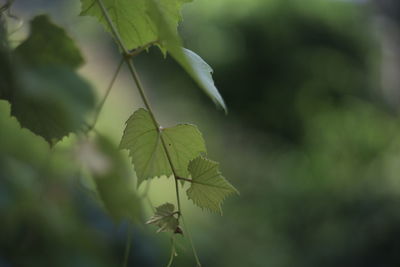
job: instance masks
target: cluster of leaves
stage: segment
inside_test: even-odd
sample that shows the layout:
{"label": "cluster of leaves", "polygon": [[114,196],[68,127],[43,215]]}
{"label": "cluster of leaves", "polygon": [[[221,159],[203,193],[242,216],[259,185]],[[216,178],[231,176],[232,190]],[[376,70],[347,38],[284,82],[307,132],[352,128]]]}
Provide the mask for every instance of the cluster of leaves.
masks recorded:
{"label": "cluster of leaves", "polygon": [[[82,54],[74,42],[60,26],[56,25],[45,15],[39,15],[30,22],[31,31],[28,37],[14,49],[9,48],[5,29],[0,31],[2,44],[0,50],[0,98],[9,102],[11,107],[10,115],[16,118],[21,126],[44,138],[51,147],[59,141],[71,133],[84,133],[86,125],[85,117],[95,106],[95,100],[92,88],[76,71],[84,62]],[[80,152],[84,154],[86,158],[81,157],[81,161],[88,168],[94,179],[98,193],[109,213],[117,220],[124,218],[132,218],[138,214],[138,201],[134,188],[130,185],[129,172],[124,166],[122,156],[109,140],[99,135],[95,141],[90,143],[82,142]],[[99,171],[92,167],[89,160],[97,157],[104,157],[103,170]],[[89,146],[93,153],[86,155],[84,151]]]}
{"label": "cluster of leaves", "polygon": [[[85,62],[78,48],[62,27],[55,25],[45,14],[34,18],[30,24],[31,31],[28,37],[14,49],[9,48],[5,29],[0,29],[0,98],[9,102],[11,106],[11,115],[17,119],[21,126],[44,138],[51,147],[59,141],[71,133],[87,133],[85,118],[88,112],[94,110],[95,100],[91,87],[76,71]],[[171,231],[175,233],[183,233],[178,223],[181,215],[178,184],[191,183],[186,195],[200,208],[222,213],[221,204],[228,195],[238,192],[219,172],[217,163],[205,158],[207,151],[202,135],[196,126],[188,124],[180,124],[166,129],[159,125],[144,98],[147,109],[138,109],[127,121],[120,145],[120,149],[127,149],[132,160],[139,185],[146,180],[161,176],[174,177],[176,183],[178,210],[169,202],[156,208],[156,213],[147,223],[158,225],[160,231]],[[182,5],[189,0],[82,0],[82,15],[94,16],[112,33],[124,54],[127,63],[131,64],[131,51],[142,51],[152,45],[157,45],[165,56],[171,55],[215,103],[226,111],[226,106],[211,77],[212,69],[195,53],[182,47],[177,27],[181,19],[180,12]],[[133,187],[125,176],[129,176],[122,165],[121,154],[104,138],[99,135],[94,147],[89,144],[81,144],[81,154],[94,152],[95,156],[81,159],[88,166],[95,181],[98,193],[109,212],[115,219],[132,218],[137,212],[138,200]],[[90,162],[90,158],[99,158],[99,163]]]}
{"label": "cluster of leaves", "polygon": [[[218,164],[205,158],[206,146],[201,134],[195,125],[183,124],[168,128],[161,127],[155,119],[151,110],[139,109],[129,118],[119,147],[128,150],[138,179],[138,185],[148,179],[163,176],[172,176],[183,183],[187,181],[191,184],[187,192],[188,197],[198,206],[209,210],[222,213],[221,204],[226,196],[239,192],[219,173]],[[146,48],[150,45],[157,45],[165,56],[169,55],[177,61],[207,95],[219,106],[226,110],[225,104],[214,83],[211,75],[212,69],[195,53],[181,46],[181,40],[178,34],[177,27],[182,18],[180,13],[183,4],[191,1],[185,0],[136,0],[132,1],[90,0],[82,0],[82,10],[81,15],[88,15],[97,18],[114,37],[122,50],[132,50]],[[157,224],[163,231],[168,230],[176,232],[178,227],[178,219],[171,215],[174,211],[172,204],[165,204],[157,208],[156,216],[148,222]]]}
{"label": "cluster of leaves", "polygon": [[[199,207],[208,209],[212,211],[221,212],[221,204],[224,198],[229,195],[236,192],[236,189],[223,178],[218,170],[218,164],[209,160],[202,156],[206,151],[205,143],[200,132],[196,126],[188,124],[181,124],[173,127],[156,129],[148,111],[144,109],[139,109],[129,118],[121,141],[120,148],[127,149],[134,165],[139,184],[147,179],[158,177],[175,175],[183,184],[186,180],[192,184],[187,191],[187,195]],[[162,137],[166,142],[166,151],[164,150]],[[192,177],[188,180],[186,177]]]}
{"label": "cluster of leaves", "polygon": [[194,52],[182,47],[180,38],[177,31],[178,24],[182,19],[180,12],[183,4],[192,0],[125,0],[118,1],[110,0],[81,0],[82,4],[82,10],[81,15],[87,15],[96,17],[105,27],[108,31],[112,32],[112,29],[101,9],[101,3],[107,11],[108,9],[108,16],[115,26],[116,31],[126,47],[131,50],[146,47],[150,44],[155,44],[160,48],[164,55],[168,54],[173,57],[194,80],[215,103],[226,110],[226,106],[223,99],[215,86],[211,75],[212,71],[211,67]]}

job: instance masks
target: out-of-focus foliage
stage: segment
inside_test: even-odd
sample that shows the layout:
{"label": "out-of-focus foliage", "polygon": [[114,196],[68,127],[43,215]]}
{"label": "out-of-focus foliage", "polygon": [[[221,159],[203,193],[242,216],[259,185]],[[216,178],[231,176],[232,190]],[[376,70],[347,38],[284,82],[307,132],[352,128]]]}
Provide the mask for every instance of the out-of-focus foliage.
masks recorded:
{"label": "out-of-focus foliage", "polygon": [[39,15],[32,20],[30,24],[30,36],[14,50],[19,59],[24,61],[24,63],[35,66],[48,65],[61,65],[75,69],[82,65],[84,62],[82,55],[72,39],[67,34],[64,29],[52,23],[46,15]]}
{"label": "out-of-focus foliage", "polygon": [[1,230],[0,247],[0,261],[6,266],[10,265],[27,266],[65,266],[78,265],[84,263],[88,266],[108,266],[112,263],[107,258],[111,255],[106,246],[106,237],[97,234],[95,223],[85,219],[89,206],[93,206],[77,187],[76,182],[80,174],[73,168],[74,164],[70,154],[62,151],[51,151],[47,143],[28,131],[21,128],[15,119],[10,117],[10,106],[4,101],[0,101],[0,197]]}
{"label": "out-of-focus foliage", "polygon": [[229,105],[233,116],[239,116],[248,127],[262,129],[292,142],[301,142],[303,131],[302,117],[318,112],[319,108],[331,103],[340,106],[343,99],[349,95],[379,102],[379,96],[371,91],[376,74],[371,64],[374,58],[371,23],[366,10],[362,10],[363,6],[343,1],[327,1],[313,0],[305,4],[299,1],[291,0],[281,1],[269,0],[261,1],[245,14],[239,13],[240,6],[222,8],[207,20],[208,24],[203,23],[204,16],[193,17],[184,24],[189,44],[206,58],[216,70],[215,74],[216,82]]}
{"label": "out-of-focus foliage", "polygon": [[[208,154],[221,160],[221,170],[241,190],[241,197],[226,201],[224,208],[225,217],[211,216],[209,220],[198,219],[199,210],[192,211],[191,229],[203,266],[265,266],[300,267],[321,266],[370,267],[399,265],[400,212],[399,178],[400,142],[398,114],[389,107],[381,96],[380,72],[381,68],[380,47],[374,31],[376,22],[371,6],[366,1],[296,0],[202,0],[189,5],[184,13],[185,21],[182,30],[186,45],[200,54],[213,66],[215,82],[228,104],[230,113],[228,117],[209,111],[189,80],[181,79],[181,70],[173,61],[159,65],[159,54],[153,50],[137,59],[141,71],[146,78],[145,84],[152,89],[151,99],[157,101],[157,114],[163,114],[166,121],[184,121],[193,116],[208,139]],[[71,199],[70,217],[58,215],[69,206],[59,204],[60,191],[44,197],[58,200],[47,203],[51,208],[31,199],[43,185],[30,182],[30,177],[58,178],[67,189],[81,196],[75,183],[66,182],[77,174],[74,161],[59,149],[49,168],[45,168],[49,149],[43,140],[20,128],[15,120],[0,116],[0,152],[2,156],[1,181],[0,207],[2,218],[19,218],[2,220],[1,261],[14,263],[28,258],[31,263],[50,261],[50,266],[71,266],[70,260],[84,262],[85,266],[116,266],[122,255],[125,230],[113,237],[113,225],[97,209],[87,208],[92,202],[84,198]],[[131,266],[157,266],[154,255],[160,255],[156,245],[138,231],[134,231]],[[178,255],[175,266],[191,266],[193,261],[190,255],[177,246]],[[391,14],[398,21],[395,1],[378,0]],[[9,106],[2,101],[0,115],[9,113]],[[76,243],[91,234],[88,243],[77,247]],[[24,183],[16,183],[17,171]],[[61,225],[66,228],[68,235],[62,230],[55,231]],[[44,216],[43,208],[53,211]],[[1,70],[6,69],[7,64],[0,63]],[[114,104],[110,104],[109,111],[117,108]],[[90,225],[76,223],[82,219]],[[154,71],[158,73],[157,80],[153,76]],[[78,212],[85,205],[85,212]],[[0,85],[8,81],[0,79]]]}
{"label": "out-of-focus foliage", "polygon": [[[120,185],[119,181],[132,177],[123,172],[130,166],[127,162],[121,160],[121,156],[113,152],[108,141],[103,138],[94,148],[94,153],[85,153],[83,161],[81,153],[79,158],[71,145],[57,145],[51,149],[43,139],[20,127],[16,119],[10,116],[10,105],[4,101],[0,101],[0,210],[2,219],[0,223],[0,263],[7,266],[114,266],[120,263],[123,256],[126,234],[126,224],[115,224],[101,208],[103,203],[110,213],[118,218],[132,218],[132,214],[138,218],[141,205],[139,201],[131,192],[135,187],[126,183]],[[131,258],[130,263],[142,266],[154,266],[155,260],[139,253],[150,241],[145,233],[135,232],[139,240],[135,241],[136,250],[139,254]],[[98,188],[88,185],[91,178],[82,171],[83,166],[92,173]],[[109,164],[102,164],[100,170],[95,167],[99,157],[105,157]],[[110,191],[116,188],[122,189],[110,199]],[[111,173],[115,173],[113,183],[109,182]],[[103,170],[104,166],[108,166],[109,170]],[[106,157],[101,151],[107,151]],[[112,186],[105,187],[107,183]]]}
{"label": "out-of-focus foliage", "polygon": [[[399,176],[400,145],[398,115],[382,98],[380,46],[375,34],[376,27],[372,8],[369,4],[346,1],[254,1],[243,3],[228,1],[205,1],[187,10],[183,31],[188,47],[198,51],[213,67],[215,81],[229,107],[229,116],[225,119],[203,111],[202,102],[191,105],[180,104],[173,116],[185,117],[180,110],[184,109],[202,113],[198,118],[200,128],[209,127],[212,132],[223,123],[225,130],[214,136],[208,135],[208,153],[220,158],[223,171],[241,191],[240,199],[225,203],[224,216],[217,223],[224,226],[224,231],[204,222],[204,232],[197,233],[196,240],[202,244],[199,249],[203,254],[203,264],[209,266],[397,266],[400,262],[398,254],[400,189]],[[171,71],[157,81],[147,80],[155,88],[168,86],[163,102],[173,89],[185,96],[193,98],[193,94],[181,89],[191,84],[173,77],[173,62],[163,68]]]}
{"label": "out-of-focus foliage", "polygon": [[88,166],[92,173],[100,196],[103,201],[105,206],[113,217],[118,220],[122,220],[128,218],[132,221],[139,217],[141,205],[135,189],[134,178],[129,171],[129,167],[125,163],[121,154],[112,142],[101,136],[98,135],[96,145],[89,143],[82,148],[86,151],[80,151],[80,156],[82,160],[89,159]]}
{"label": "out-of-focus foliage", "polygon": [[[97,141],[92,141],[92,137],[82,131],[81,127],[85,119],[85,113],[94,107],[94,99],[92,89],[76,72],[76,68],[82,63],[82,57],[69,36],[60,28],[54,24],[45,16],[38,16],[32,20],[32,30],[28,38],[19,45],[16,50],[12,50],[9,41],[2,28],[1,32],[0,61],[0,97],[6,100],[0,100],[0,217],[0,266],[115,266],[122,261],[126,237],[131,232],[126,227],[135,228],[132,221],[141,219],[141,202],[135,190],[129,165],[117,149],[117,145],[106,138],[99,136]],[[142,266],[152,266],[157,260],[139,254],[128,262]],[[137,252],[150,241],[143,231],[137,234],[142,237]],[[105,209],[119,221],[114,223],[106,213]],[[70,131],[74,131],[76,135],[66,137]],[[63,142],[54,143],[64,137]]]}
{"label": "out-of-focus foliage", "polygon": [[66,136],[71,132],[75,132],[82,128],[85,114],[94,106],[94,99],[91,87],[74,70],[84,62],[78,49],[67,35],[64,30],[51,23],[47,17],[42,15],[33,19],[31,23],[31,35],[13,51],[12,55],[4,55],[5,71],[1,73],[0,79],[4,85],[0,89],[0,96],[11,103],[11,112],[19,121],[21,125],[46,139],[49,143],[53,144]]}
{"label": "out-of-focus foliage", "polygon": [[14,80],[12,68],[11,59],[9,53],[9,46],[7,38],[7,32],[5,26],[5,20],[0,12],[0,73],[2,74],[0,77],[0,99],[10,99],[11,93],[14,89],[15,85],[14,84]]}

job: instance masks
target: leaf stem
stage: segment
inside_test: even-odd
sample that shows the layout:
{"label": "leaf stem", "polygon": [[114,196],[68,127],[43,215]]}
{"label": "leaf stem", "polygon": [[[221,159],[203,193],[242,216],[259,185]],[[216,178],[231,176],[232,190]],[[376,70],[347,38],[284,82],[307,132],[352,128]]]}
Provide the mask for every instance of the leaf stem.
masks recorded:
{"label": "leaf stem", "polygon": [[[174,176],[176,193],[178,212],[179,210],[180,213],[181,207],[178,181],[177,174],[176,170],[172,162],[172,159],[167,147],[165,140],[163,136],[162,129],[156,119],[148,100],[144,92],[144,91],[143,87],[131,58],[126,58],[126,62],[134,80],[143,101],[148,111],[157,130],[158,130],[160,139],[168,161]],[[178,218],[180,216],[179,212]]]}
{"label": "leaf stem", "polygon": [[123,41],[113,23],[102,1],[103,0],[97,0],[97,4],[98,3],[108,23],[112,30],[114,37],[123,51],[125,61],[132,76],[136,85],[142,100],[150,115],[154,124],[160,135],[159,135],[170,166],[174,176],[175,185],[178,211],[177,210],[178,220],[181,218],[187,232],[196,262],[198,267],[202,266],[201,265],[200,261],[195,248],[190,234],[185,223],[182,215],[181,208],[178,179],[179,180],[176,170],[172,162],[172,159],[163,136],[162,129],[156,119],[153,112],[149,102],[144,92],[144,89],[132,60],[131,54],[124,44]]}
{"label": "leaf stem", "polygon": [[156,119],[148,100],[144,92],[144,89],[138,74],[131,58],[125,58],[125,61],[127,64],[132,77],[136,85],[142,100],[147,110],[148,110],[154,125],[158,131],[160,128],[160,126]]}

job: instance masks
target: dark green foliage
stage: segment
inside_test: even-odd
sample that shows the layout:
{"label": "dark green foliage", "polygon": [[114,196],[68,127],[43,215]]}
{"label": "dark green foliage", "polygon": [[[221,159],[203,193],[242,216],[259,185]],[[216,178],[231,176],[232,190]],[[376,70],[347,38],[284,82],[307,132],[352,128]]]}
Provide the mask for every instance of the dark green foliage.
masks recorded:
{"label": "dark green foliage", "polygon": [[52,23],[47,15],[41,15],[36,17],[31,21],[30,26],[31,28],[29,37],[15,49],[15,55],[19,57],[26,64],[32,66],[51,65],[55,65],[69,67],[75,69],[82,65],[84,62],[82,55],[72,39],[67,34],[64,29]]}
{"label": "dark green foliage", "polygon": [[12,67],[9,54],[7,52],[7,48],[2,47],[4,48],[0,48],[0,74],[1,72],[0,81],[0,99],[4,99],[9,100],[12,98],[12,92],[14,91],[15,85],[15,81],[13,75]]}
{"label": "dark green foliage", "polygon": [[9,100],[15,87],[10,55],[9,50],[8,42],[5,27],[6,25],[3,17],[0,12],[0,99],[5,99]]}
{"label": "dark green foliage", "polygon": [[22,126],[43,137],[48,143],[53,144],[72,132],[76,132],[82,128],[86,113],[94,107],[94,97],[90,85],[73,70],[84,62],[78,49],[62,29],[50,22],[47,16],[37,16],[31,23],[31,34],[13,53],[13,63],[9,54],[0,51],[1,68],[5,70],[0,73],[0,97],[7,100],[11,103],[11,113],[18,119]]}
{"label": "dark green foliage", "polygon": [[[241,188],[241,199],[223,208],[230,216],[221,218],[218,224],[225,226],[224,231],[211,225],[205,242],[209,254],[202,264],[209,266],[331,266],[396,266],[400,263],[398,238],[399,234],[399,116],[382,101],[382,87],[377,82],[377,72],[381,67],[374,42],[376,32],[371,30],[370,6],[349,1],[308,1],[306,5],[300,1],[261,1],[256,10],[235,16],[223,8],[213,16],[207,17],[205,25],[199,24],[205,17],[193,11],[199,18],[192,16],[186,31],[191,36],[193,48],[201,52],[214,68],[216,82],[230,107],[229,121],[246,127],[233,127],[223,119],[215,119],[214,125],[224,124],[228,129],[216,137],[209,150],[215,149],[228,169],[223,172]],[[219,57],[214,61],[215,55],[206,45],[210,33],[222,34]],[[236,53],[224,52],[232,44]],[[172,79],[171,74],[160,83]],[[229,149],[231,143],[239,147]],[[231,154],[240,155],[236,160]],[[229,137],[233,132],[237,137]],[[238,239],[242,245],[237,247]],[[397,99],[397,93],[391,96]]]}
{"label": "dark green foliage", "polygon": [[41,136],[51,144],[53,144],[67,135],[71,132],[75,132],[82,128],[84,120],[84,114],[94,106],[94,100],[90,85],[75,73],[67,68],[60,66],[40,66],[42,67],[26,68],[22,69],[19,73],[21,80],[18,89],[14,93],[11,102],[12,106],[11,111],[12,115],[18,119],[22,126]]}
{"label": "dark green foliage", "polygon": [[[90,266],[110,266],[111,253],[107,247],[105,238],[98,235],[93,228],[93,224],[84,213],[96,209],[95,205],[90,203],[89,199],[78,190],[75,183],[80,174],[76,170],[77,163],[70,153],[63,153],[59,151],[51,151],[45,141],[27,130],[21,128],[16,119],[10,116],[10,105],[6,101],[0,100],[0,213],[2,217],[0,224],[1,233],[0,244],[0,258],[2,263],[14,266],[74,266],[84,263]],[[84,203],[86,203],[88,210],[85,210]],[[80,206],[82,210],[76,209]]]}
{"label": "dark green foliage", "polygon": [[[380,102],[378,95],[372,93],[372,88],[375,84],[373,70],[376,57],[373,53],[374,43],[370,35],[371,20],[361,6],[343,1],[330,1],[310,0],[306,6],[295,0],[270,0],[265,2],[259,1],[258,8],[243,16],[230,16],[228,10],[221,16],[216,15],[209,19],[209,24],[200,23],[205,17],[192,18],[185,24],[187,28],[186,32],[194,40],[190,43],[195,49],[204,54],[216,70],[214,77],[225,99],[229,104],[232,117],[240,117],[244,124],[251,129],[265,131],[293,144],[301,144],[305,128],[303,117],[317,112],[326,104],[333,104],[339,107],[347,95]],[[223,36],[219,45],[224,48],[216,57],[200,40],[208,40],[209,34],[215,32]]]}
{"label": "dark green foliage", "polygon": [[134,180],[129,171],[129,167],[124,161],[120,152],[110,141],[103,137],[99,136],[94,144],[90,143],[86,144],[86,149],[90,149],[93,154],[91,163],[89,167],[96,185],[99,195],[103,202],[105,207],[114,218],[118,221],[120,221],[127,218],[133,221],[140,217],[141,202],[136,193]]}

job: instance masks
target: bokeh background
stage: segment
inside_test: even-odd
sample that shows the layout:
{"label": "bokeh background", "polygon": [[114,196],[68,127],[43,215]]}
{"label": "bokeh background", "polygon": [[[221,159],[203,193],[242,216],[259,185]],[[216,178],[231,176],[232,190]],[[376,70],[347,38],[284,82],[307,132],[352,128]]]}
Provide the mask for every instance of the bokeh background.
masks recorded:
{"label": "bokeh background", "polygon": [[[203,266],[340,267],[400,267],[400,135],[399,114],[400,92],[400,2],[395,0],[357,1],[333,0],[198,0],[184,7],[184,23],[179,27],[186,46],[201,55],[214,69],[214,79],[229,108],[228,116],[216,109],[177,64],[154,48],[134,59],[158,118],[166,126],[182,121],[197,124],[206,139],[209,157],[219,161],[224,175],[242,194],[228,199],[223,206],[224,216],[207,213],[196,207],[184,197],[183,211]],[[154,227],[143,225],[144,219],[130,226],[127,220],[115,222],[99,204],[91,179],[82,166],[92,155],[91,148],[77,150],[78,137],[70,135],[50,151],[44,140],[26,130],[21,130],[16,120],[9,117],[9,105],[4,101],[0,101],[0,184],[0,266],[120,266],[123,260],[127,233],[133,234],[128,266],[164,266],[169,260],[170,242],[168,234],[156,234]],[[86,62],[79,72],[95,87],[98,100],[102,97],[119,61],[118,51],[109,36],[93,18],[79,17],[79,1],[16,0],[12,11],[27,23],[33,15],[48,13],[54,21],[65,27],[82,48]],[[101,113],[96,129],[117,148],[126,121],[133,111],[143,106],[128,73],[123,70]],[[173,180],[163,178],[139,188],[139,194],[146,193],[154,206],[175,200]],[[186,235],[178,243],[174,266],[196,266]],[[15,45],[28,33],[29,27],[24,27],[10,37]],[[126,152],[121,152],[128,177],[135,177]],[[147,201],[141,200],[144,218],[152,215]]]}

